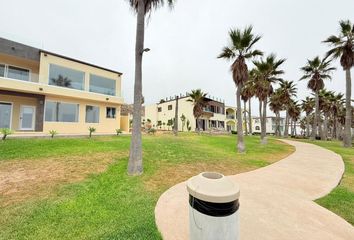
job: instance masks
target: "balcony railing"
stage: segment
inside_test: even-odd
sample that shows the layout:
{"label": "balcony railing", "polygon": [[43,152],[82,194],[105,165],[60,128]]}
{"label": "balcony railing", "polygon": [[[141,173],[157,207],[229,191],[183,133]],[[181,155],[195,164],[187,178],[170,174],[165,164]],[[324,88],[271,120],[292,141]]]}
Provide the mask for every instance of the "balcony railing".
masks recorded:
{"label": "balcony railing", "polygon": [[235,119],[235,115],[226,115],[226,118],[229,119]]}

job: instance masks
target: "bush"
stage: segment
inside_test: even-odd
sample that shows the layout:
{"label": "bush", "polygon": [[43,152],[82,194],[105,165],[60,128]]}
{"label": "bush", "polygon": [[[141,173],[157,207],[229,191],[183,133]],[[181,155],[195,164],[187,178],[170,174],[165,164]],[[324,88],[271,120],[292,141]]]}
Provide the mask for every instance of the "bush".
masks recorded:
{"label": "bush", "polygon": [[51,138],[55,138],[53,137],[58,134],[56,130],[50,130],[49,133],[51,136]]}
{"label": "bush", "polygon": [[116,133],[118,137],[120,134],[122,134],[123,131],[120,129],[116,129]]}
{"label": "bush", "polygon": [[3,135],[2,138],[3,141],[6,140],[7,136],[12,134],[12,130],[8,128],[3,128],[1,129],[0,130],[1,134]]}
{"label": "bush", "polygon": [[91,139],[92,136],[92,132],[93,134],[96,130],[96,128],[92,127],[90,127],[88,128],[89,132],[89,136]]}
{"label": "bush", "polygon": [[156,129],[155,128],[152,128],[148,129],[148,134],[150,134],[155,135],[156,131]]}
{"label": "bush", "polygon": [[231,134],[237,134],[237,131],[233,130],[231,130]]}

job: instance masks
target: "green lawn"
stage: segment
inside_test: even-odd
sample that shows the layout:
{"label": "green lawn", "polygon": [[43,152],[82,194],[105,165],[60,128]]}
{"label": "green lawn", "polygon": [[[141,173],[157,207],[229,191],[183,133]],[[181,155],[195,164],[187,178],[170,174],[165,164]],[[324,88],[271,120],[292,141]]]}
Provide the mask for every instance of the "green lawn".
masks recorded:
{"label": "green lawn", "polygon": [[307,141],[305,142],[310,142],[333,151],[342,156],[345,164],[345,172],[339,186],[334,189],[330,194],[320,199],[316,200],[317,203],[335,213],[347,220],[350,224],[354,225],[354,148],[346,148],[342,147],[342,142],[336,141]]}
{"label": "green lawn", "polygon": [[[236,136],[212,136],[188,134],[182,134],[177,137],[170,135],[144,136],[143,146],[144,156],[144,175],[136,177],[127,176],[126,172],[130,137],[126,136],[104,137],[95,137],[91,139],[37,139],[17,140],[13,139],[0,143],[0,174],[12,173],[22,177],[25,170],[30,174],[38,174],[39,179],[27,179],[24,186],[15,181],[13,188],[18,190],[1,194],[1,184],[0,189],[0,239],[156,239],[161,239],[154,222],[154,208],[159,196],[169,187],[202,171],[220,171],[226,174],[234,174],[265,166],[290,154],[294,148],[271,138],[266,146],[259,145],[259,137],[246,137],[247,154],[237,154],[235,150]],[[81,174],[83,178],[74,178]],[[44,173],[38,170],[47,169]],[[68,178],[63,180],[60,176]]]}

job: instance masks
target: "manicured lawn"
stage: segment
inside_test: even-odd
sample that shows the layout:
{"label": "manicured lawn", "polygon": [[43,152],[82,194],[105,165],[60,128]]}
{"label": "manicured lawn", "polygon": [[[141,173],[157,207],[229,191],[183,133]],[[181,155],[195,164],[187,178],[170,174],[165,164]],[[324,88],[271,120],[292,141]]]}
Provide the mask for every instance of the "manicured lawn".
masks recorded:
{"label": "manicured lawn", "polygon": [[144,175],[136,177],[127,176],[126,171],[130,138],[126,136],[112,137],[96,137],[92,139],[59,139],[9,140],[0,144],[0,239],[150,239],[161,239],[154,222],[154,207],[160,195],[169,187],[202,171],[219,171],[226,174],[234,174],[265,166],[286,156],[295,150],[292,147],[270,138],[268,146],[260,146],[258,137],[246,137],[247,154],[237,154],[235,150],[236,136],[212,136],[188,134],[182,134],[177,137],[170,135],[144,136]]}
{"label": "manicured lawn", "polygon": [[354,225],[354,148],[342,148],[342,142],[334,141],[315,141],[313,142],[309,141],[305,141],[315,144],[333,151],[342,156],[345,164],[345,172],[339,186],[334,189],[330,194],[316,201],[317,203],[333,212],[347,220],[350,224]]}

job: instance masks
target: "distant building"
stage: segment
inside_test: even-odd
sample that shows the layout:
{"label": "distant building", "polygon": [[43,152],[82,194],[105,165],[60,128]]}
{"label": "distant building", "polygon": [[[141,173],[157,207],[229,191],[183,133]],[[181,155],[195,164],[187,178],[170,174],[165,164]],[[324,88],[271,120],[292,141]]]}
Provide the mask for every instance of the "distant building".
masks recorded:
{"label": "distant building", "polygon": [[[204,99],[207,103],[206,106],[203,110],[203,113],[200,119],[201,131],[207,131],[211,130],[220,131],[230,131],[235,129],[236,123],[236,108],[225,105],[221,100],[209,97]],[[168,129],[167,125],[169,121],[173,120],[175,116],[176,98],[169,98],[171,99],[162,100],[158,103],[145,106],[145,121],[150,120],[155,127],[159,129]],[[182,131],[182,122],[181,118],[182,114],[186,117],[186,121],[188,121],[192,132],[197,129],[197,121],[193,114],[193,103],[189,101],[190,97],[186,95],[180,95],[178,102],[178,125],[179,131]],[[188,131],[186,124],[183,130]]]}
{"label": "distant building", "polygon": [[[266,133],[269,134],[275,134],[276,126],[276,122],[277,118],[273,116],[270,116],[266,118]],[[261,132],[261,124],[260,117],[252,117],[252,132],[256,134],[260,134]],[[285,119],[281,117],[280,120],[280,131],[283,136],[284,133],[285,123]]]}

